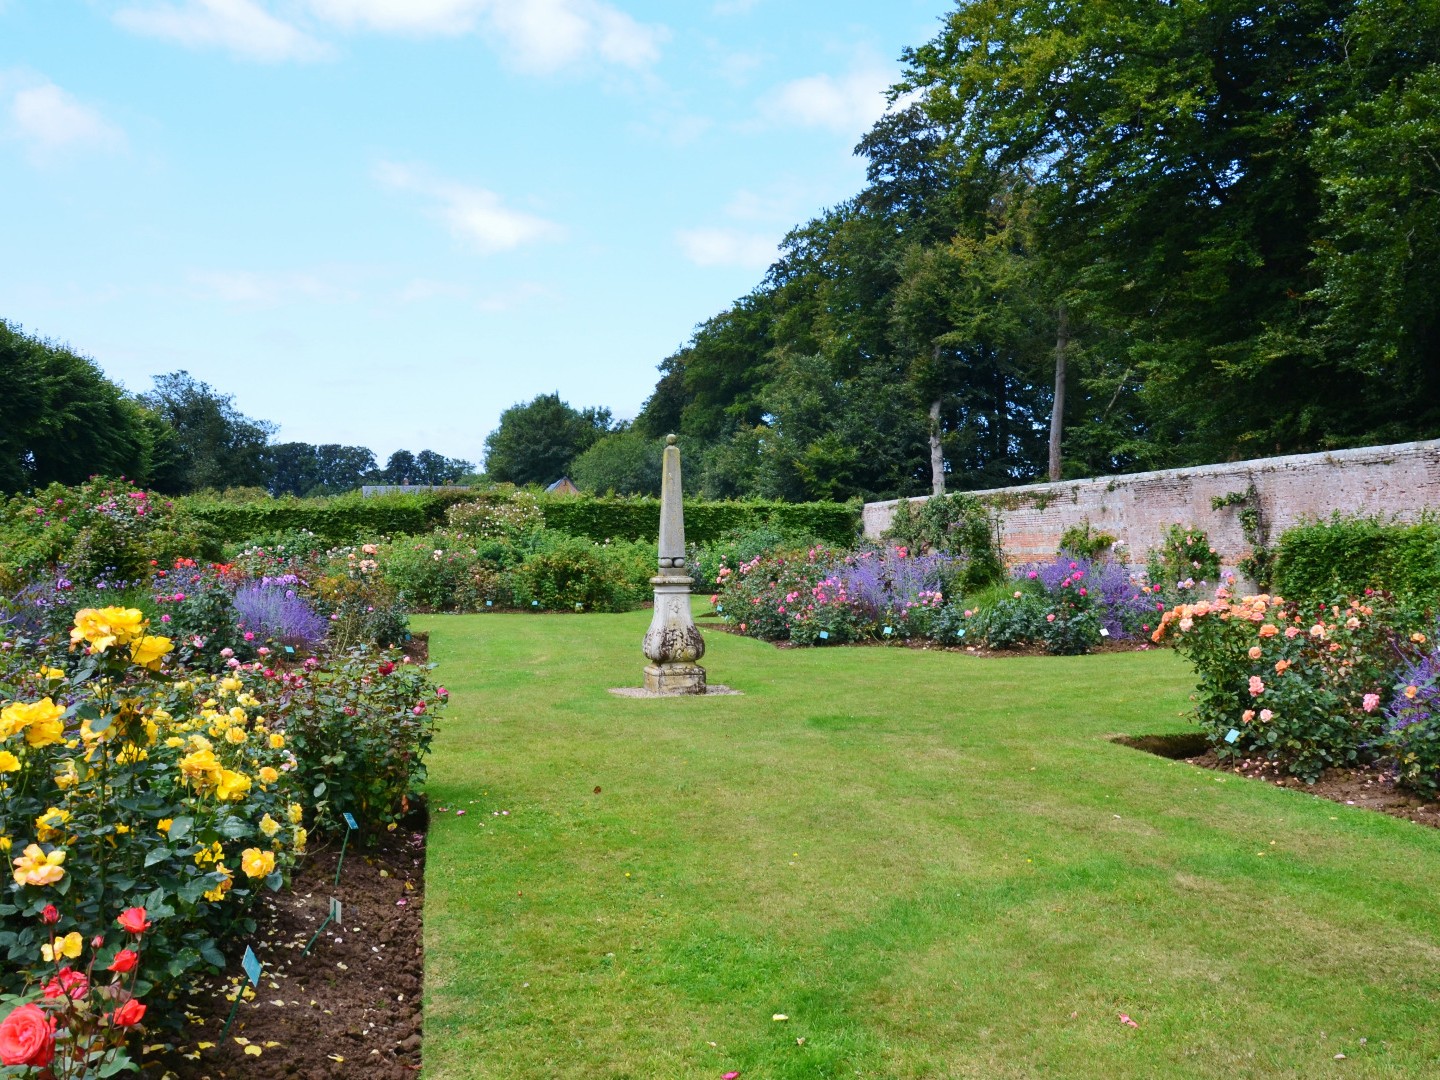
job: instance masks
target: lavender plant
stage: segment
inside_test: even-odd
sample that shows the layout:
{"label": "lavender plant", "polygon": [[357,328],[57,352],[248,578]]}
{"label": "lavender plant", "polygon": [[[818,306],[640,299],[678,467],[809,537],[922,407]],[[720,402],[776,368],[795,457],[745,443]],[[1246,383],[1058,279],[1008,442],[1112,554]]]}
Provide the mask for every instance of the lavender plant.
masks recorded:
{"label": "lavender plant", "polygon": [[294,589],[295,581],[282,578],[264,578],[241,587],[236,591],[233,601],[240,630],[258,640],[271,640],[283,645],[314,650],[324,641],[329,625]]}

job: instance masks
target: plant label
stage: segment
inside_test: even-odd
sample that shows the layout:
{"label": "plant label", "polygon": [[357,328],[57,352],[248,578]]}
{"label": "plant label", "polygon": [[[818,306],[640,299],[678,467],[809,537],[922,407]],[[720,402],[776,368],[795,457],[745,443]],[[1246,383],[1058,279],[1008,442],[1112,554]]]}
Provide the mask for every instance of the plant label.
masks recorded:
{"label": "plant label", "polygon": [[262,970],[261,964],[251,946],[247,945],[242,958],[242,967],[253,988],[258,986]]}
{"label": "plant label", "polygon": [[486,607],[493,607],[493,601],[487,599],[485,603]]}
{"label": "plant label", "polygon": [[1236,742],[1240,735],[1240,730],[1232,728],[1224,737],[1224,741],[1230,744],[1232,744]]}
{"label": "plant label", "polygon": [[1102,627],[1099,631],[1100,636],[1105,637],[1109,637],[1110,633],[1107,628]]}
{"label": "plant label", "polygon": [[349,812],[344,812],[342,815],[346,823],[348,829],[353,830],[358,829],[358,825],[352,814]]}
{"label": "plant label", "polygon": [[334,897],[330,897],[330,903],[329,918],[334,923],[339,924],[343,922],[342,917],[342,906],[340,901]]}
{"label": "plant label", "polygon": [[887,625],[883,629],[883,636],[891,636],[893,632],[893,628]]}
{"label": "plant label", "polygon": [[828,640],[829,636],[828,631],[823,631],[823,630],[819,632],[819,638],[822,640]]}
{"label": "plant label", "polygon": [[532,602],[531,606],[534,607],[538,607],[538,600],[532,600]]}
{"label": "plant label", "polygon": [[295,647],[286,645],[288,646],[284,646],[284,651],[288,654],[293,655],[295,652]]}

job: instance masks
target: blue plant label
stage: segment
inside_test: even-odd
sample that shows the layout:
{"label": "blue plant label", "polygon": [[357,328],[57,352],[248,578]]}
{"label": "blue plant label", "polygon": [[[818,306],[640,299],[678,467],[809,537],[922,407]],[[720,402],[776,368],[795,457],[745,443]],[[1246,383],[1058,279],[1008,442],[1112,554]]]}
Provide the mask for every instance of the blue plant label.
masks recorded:
{"label": "blue plant label", "polygon": [[538,607],[538,600],[532,600],[532,607]]}
{"label": "blue plant label", "polygon": [[723,605],[717,604],[715,608],[716,612],[723,612]]}
{"label": "blue plant label", "polygon": [[295,647],[286,645],[284,647],[285,653],[293,655],[295,652]]}
{"label": "blue plant label", "polygon": [[242,967],[253,988],[257,986],[261,976],[261,964],[251,946],[247,945],[242,958]]}
{"label": "blue plant label", "polygon": [[1231,744],[1236,742],[1240,735],[1240,730],[1232,728],[1224,737],[1224,741]]}
{"label": "blue plant label", "polygon": [[486,607],[493,607],[493,601],[487,599],[485,602]]}
{"label": "blue plant label", "polygon": [[342,816],[346,822],[347,828],[353,830],[358,829],[358,825],[352,814],[349,812],[344,812]]}
{"label": "blue plant label", "polygon": [[338,924],[343,922],[342,915],[342,907],[341,903],[337,898],[331,897],[329,915],[330,920]]}
{"label": "blue plant label", "polygon": [[819,632],[819,638],[822,640],[828,640],[829,636],[828,631],[823,631],[823,630]]}
{"label": "blue plant label", "polygon": [[886,636],[890,636],[893,632],[893,628],[887,625],[883,629],[883,634]]}

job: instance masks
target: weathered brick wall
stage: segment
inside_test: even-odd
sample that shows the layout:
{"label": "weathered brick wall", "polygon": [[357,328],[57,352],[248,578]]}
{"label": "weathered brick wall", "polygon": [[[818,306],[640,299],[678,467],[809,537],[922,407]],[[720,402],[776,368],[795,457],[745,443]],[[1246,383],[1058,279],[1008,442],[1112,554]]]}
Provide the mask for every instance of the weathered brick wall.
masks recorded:
{"label": "weathered brick wall", "polygon": [[[1272,542],[1288,526],[1303,520],[1329,517],[1333,513],[1393,516],[1400,520],[1414,520],[1425,509],[1440,509],[1440,440],[1263,459],[1190,468],[972,492],[1001,508],[1002,545],[1008,562],[1026,562],[1053,554],[1065,529],[1089,521],[1095,528],[1115,535],[1128,546],[1130,563],[1143,564],[1146,551],[1159,546],[1166,528],[1176,523],[1203,528],[1227,567],[1250,552],[1239,523],[1239,506],[1212,510],[1211,499],[1255,487]],[[890,524],[897,501],[866,504],[863,514],[865,536],[877,539]]]}

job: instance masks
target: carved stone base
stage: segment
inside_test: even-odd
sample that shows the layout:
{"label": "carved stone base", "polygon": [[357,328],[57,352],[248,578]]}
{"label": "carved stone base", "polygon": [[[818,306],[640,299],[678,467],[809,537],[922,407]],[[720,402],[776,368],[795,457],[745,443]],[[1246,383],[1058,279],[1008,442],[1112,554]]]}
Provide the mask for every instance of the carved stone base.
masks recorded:
{"label": "carved stone base", "polygon": [[702,694],[706,693],[706,674],[704,668],[696,664],[678,664],[649,665],[644,668],[644,688],[651,693],[669,695]]}

